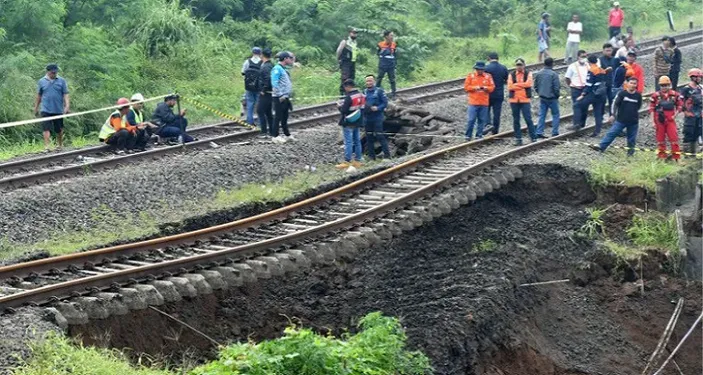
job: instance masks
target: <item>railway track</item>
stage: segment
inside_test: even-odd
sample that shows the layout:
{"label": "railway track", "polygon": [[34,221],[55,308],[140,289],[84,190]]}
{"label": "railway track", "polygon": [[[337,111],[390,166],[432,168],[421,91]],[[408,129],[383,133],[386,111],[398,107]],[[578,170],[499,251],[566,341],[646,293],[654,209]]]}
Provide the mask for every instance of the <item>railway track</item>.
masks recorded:
{"label": "railway track", "polygon": [[[140,159],[153,158],[185,150],[206,149],[221,145],[246,141],[259,134],[257,130],[251,130],[231,121],[192,128],[189,132],[201,139],[186,145],[167,146],[159,147],[143,152],[125,155],[116,155],[103,146],[96,146],[70,151],[8,161],[0,164],[0,189],[9,190],[95,172],[107,168],[113,168],[131,163]],[[463,94],[463,78],[401,89],[397,92],[403,100],[414,102],[427,102]],[[338,117],[335,102],[299,108],[293,112],[290,127],[295,128],[311,127],[334,122]],[[676,35],[679,46],[700,43],[703,39],[701,29]],[[661,41],[657,39],[640,43],[642,54],[651,53]],[[554,70],[565,70],[564,59],[558,59]],[[536,64],[527,67],[535,70],[540,66]]]}
{"label": "railway track", "polygon": [[[311,264],[353,257],[358,250],[383,241],[447,213],[522,176],[519,169],[504,165],[507,160],[591,130],[592,124],[576,132],[570,132],[542,141],[516,147],[509,146],[504,138],[513,132],[508,131],[479,140],[449,147],[409,161],[312,198],[269,212],[236,221],[183,234],[74,254],[0,267],[0,311],[9,311],[27,304],[53,307],[76,324],[113,315],[211,292],[215,289],[240,286],[244,283],[286,273]],[[570,120],[570,114],[561,117],[562,122]]]}

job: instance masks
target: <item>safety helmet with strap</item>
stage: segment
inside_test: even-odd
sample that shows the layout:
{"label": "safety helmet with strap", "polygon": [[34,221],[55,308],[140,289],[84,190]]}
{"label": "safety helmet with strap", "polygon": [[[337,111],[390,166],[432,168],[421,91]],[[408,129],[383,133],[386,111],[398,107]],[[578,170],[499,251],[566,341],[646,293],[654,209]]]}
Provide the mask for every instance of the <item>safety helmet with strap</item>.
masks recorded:
{"label": "safety helmet with strap", "polygon": [[689,70],[688,75],[690,77],[703,77],[703,72],[701,69],[697,68],[693,68]]}

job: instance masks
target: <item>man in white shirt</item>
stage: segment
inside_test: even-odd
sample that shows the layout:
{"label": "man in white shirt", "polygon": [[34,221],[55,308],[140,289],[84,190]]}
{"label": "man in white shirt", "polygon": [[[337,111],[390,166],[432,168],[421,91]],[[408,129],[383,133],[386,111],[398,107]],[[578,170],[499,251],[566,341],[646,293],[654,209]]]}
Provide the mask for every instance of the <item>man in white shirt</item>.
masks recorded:
{"label": "man in white shirt", "polygon": [[568,23],[567,28],[568,37],[567,35],[566,54],[565,58],[568,65],[577,59],[577,51],[579,50],[580,36],[582,33],[583,27],[578,15],[574,14],[572,17],[572,21]]}
{"label": "man in white shirt", "polygon": [[587,59],[588,55],[586,51],[582,50],[577,51],[578,59],[575,63],[570,64],[565,75],[565,79],[566,83],[570,88],[572,100],[573,115],[574,123],[577,124],[584,123],[581,121],[576,121],[581,119],[584,121],[588,113],[582,113],[581,107],[577,101],[577,99],[583,92],[586,85],[588,72],[589,68]]}

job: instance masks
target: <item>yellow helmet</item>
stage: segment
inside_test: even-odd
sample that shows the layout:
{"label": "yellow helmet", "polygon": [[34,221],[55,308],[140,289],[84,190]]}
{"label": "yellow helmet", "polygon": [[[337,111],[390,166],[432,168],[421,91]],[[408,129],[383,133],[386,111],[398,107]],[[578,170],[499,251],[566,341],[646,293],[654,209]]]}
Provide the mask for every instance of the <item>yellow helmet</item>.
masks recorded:
{"label": "yellow helmet", "polygon": [[669,77],[667,76],[661,76],[658,81],[659,85],[671,85],[671,81]]}

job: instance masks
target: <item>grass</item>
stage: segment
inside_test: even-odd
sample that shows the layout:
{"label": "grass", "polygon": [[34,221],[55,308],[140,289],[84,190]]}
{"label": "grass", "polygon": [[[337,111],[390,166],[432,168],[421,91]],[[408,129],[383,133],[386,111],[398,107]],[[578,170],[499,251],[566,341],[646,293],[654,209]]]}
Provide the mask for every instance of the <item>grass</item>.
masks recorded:
{"label": "grass", "polygon": [[632,261],[638,260],[647,253],[641,248],[618,243],[607,239],[604,243],[606,249],[616,256],[617,259],[622,260],[628,263]]}
{"label": "grass", "polygon": [[472,246],[471,252],[474,253],[489,253],[494,251],[498,248],[498,244],[494,241],[489,239],[485,240],[482,240],[476,243]]}
{"label": "grass", "polygon": [[648,213],[634,216],[632,224],[627,230],[627,234],[635,245],[646,248],[656,248],[664,250],[670,254],[678,254],[679,250],[679,241],[676,220],[674,215],[667,215],[656,212],[650,212]]}
{"label": "grass", "polygon": [[[42,152],[44,149],[44,145],[43,140],[30,139],[21,142],[9,144],[3,144],[0,148],[0,161],[11,159],[19,156]],[[93,137],[85,136],[74,136],[64,142],[64,147],[71,148],[81,148],[98,144],[97,136]],[[51,147],[57,147],[52,137],[52,142]]]}
{"label": "grass", "polygon": [[589,180],[593,186],[597,187],[611,185],[641,186],[653,192],[656,188],[656,180],[678,172],[688,164],[685,160],[678,163],[668,162],[657,158],[655,154],[639,152],[632,157],[627,157],[625,152],[621,150],[617,150],[593,161],[589,169]]}
{"label": "grass", "polygon": [[589,217],[585,224],[580,228],[581,232],[588,236],[590,238],[595,238],[601,233],[605,238],[606,234],[604,228],[603,215],[610,207],[604,209],[600,209],[593,207],[595,208],[587,208],[586,211],[589,215]]}

